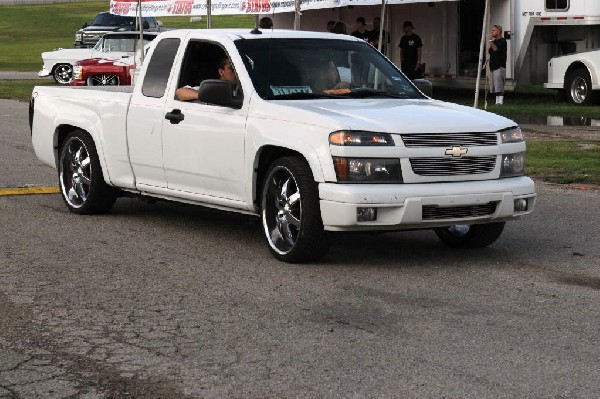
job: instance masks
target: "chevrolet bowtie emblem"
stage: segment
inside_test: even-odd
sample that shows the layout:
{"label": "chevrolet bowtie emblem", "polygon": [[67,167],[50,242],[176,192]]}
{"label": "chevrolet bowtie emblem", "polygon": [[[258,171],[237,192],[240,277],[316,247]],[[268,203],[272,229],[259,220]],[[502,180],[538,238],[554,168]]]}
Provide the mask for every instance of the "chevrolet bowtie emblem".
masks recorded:
{"label": "chevrolet bowtie emblem", "polygon": [[445,155],[449,155],[453,157],[462,157],[462,156],[467,154],[468,150],[467,148],[463,148],[459,146],[453,146],[452,148],[446,149],[445,154]]}

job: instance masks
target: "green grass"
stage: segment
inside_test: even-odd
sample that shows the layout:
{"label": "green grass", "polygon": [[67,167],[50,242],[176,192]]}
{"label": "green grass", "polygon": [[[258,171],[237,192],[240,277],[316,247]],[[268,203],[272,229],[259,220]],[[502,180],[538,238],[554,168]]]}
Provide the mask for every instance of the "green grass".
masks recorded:
{"label": "green grass", "polygon": [[[509,92],[505,93],[504,105],[495,105],[495,96],[487,94],[487,106],[486,110],[509,118],[515,118],[537,116],[572,116],[591,117],[597,119],[600,117],[600,106],[579,106],[565,102],[560,100],[556,91],[543,88],[540,84],[535,86],[519,86],[515,92]],[[474,100],[474,90],[452,89],[434,88],[433,97],[440,100],[447,101],[469,106],[473,106]],[[478,103],[478,108],[484,109],[485,103],[485,93],[480,92]]]}
{"label": "green grass", "polygon": [[[108,11],[108,2],[84,2],[80,3],[68,3],[33,5],[0,6],[0,70],[37,71],[42,67],[41,52],[60,48],[73,48],[75,32],[82,27],[84,22],[90,22],[99,11]],[[235,15],[233,16],[213,16],[213,28],[231,28],[254,27],[254,15]],[[161,17],[164,26],[172,28],[206,28],[206,21],[191,23],[189,17]]]}
{"label": "green grass", "polygon": [[57,85],[52,79],[40,79],[38,80],[0,80],[0,98],[5,99],[9,99],[23,101],[28,101],[31,97],[33,87],[37,85]]}
{"label": "green grass", "polygon": [[600,185],[600,141],[527,141],[527,150],[526,169],[528,174],[549,182],[565,184],[575,183]]}

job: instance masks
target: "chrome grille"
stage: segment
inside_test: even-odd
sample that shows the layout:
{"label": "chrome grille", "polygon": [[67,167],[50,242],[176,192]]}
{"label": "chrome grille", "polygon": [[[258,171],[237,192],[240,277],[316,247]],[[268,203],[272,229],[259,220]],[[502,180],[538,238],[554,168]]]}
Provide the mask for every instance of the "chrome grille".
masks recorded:
{"label": "chrome grille", "polygon": [[498,144],[498,133],[494,132],[476,132],[474,133],[431,133],[403,134],[401,137],[406,147],[412,148],[415,147],[442,147],[461,146],[465,147],[476,146],[490,146]]}
{"label": "chrome grille", "polygon": [[482,157],[443,158],[411,158],[410,162],[414,173],[423,176],[447,176],[490,173],[495,168],[496,160],[496,156],[484,156]]}
{"label": "chrome grille", "polygon": [[495,212],[497,206],[497,202],[489,202],[489,203],[481,205],[460,206],[446,207],[442,207],[434,205],[427,205],[422,207],[422,220],[428,220],[453,219],[461,219],[473,217],[479,217],[491,215]]}

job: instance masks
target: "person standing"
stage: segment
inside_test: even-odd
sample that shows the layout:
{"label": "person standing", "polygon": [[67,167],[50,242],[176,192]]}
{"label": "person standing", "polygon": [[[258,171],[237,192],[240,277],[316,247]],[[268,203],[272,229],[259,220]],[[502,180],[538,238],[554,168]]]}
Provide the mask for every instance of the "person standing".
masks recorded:
{"label": "person standing", "polygon": [[[371,38],[369,42],[377,49],[379,45],[379,41],[381,26],[380,28],[381,22],[381,18],[376,16],[373,20],[373,29],[371,32]],[[381,47],[381,53],[385,55],[386,53],[387,44],[390,42],[389,34],[383,29],[382,35],[382,39],[383,39]]]}
{"label": "person standing", "polygon": [[493,25],[489,39],[490,46],[488,50],[489,56],[490,77],[489,75],[490,94],[496,94],[496,100],[495,104],[499,105],[503,104],[504,96],[504,89],[506,73],[507,49],[507,42],[502,35],[502,27],[499,25]]}
{"label": "person standing", "polygon": [[421,64],[421,57],[423,44],[420,37],[413,32],[414,27],[411,21],[404,21],[403,28],[404,33],[399,44],[400,49],[401,67],[403,73],[411,80],[421,77],[419,71]]}
{"label": "person standing", "polygon": [[368,42],[371,40],[371,32],[367,30],[366,29],[366,21],[364,17],[358,17],[356,20],[356,30],[351,33],[351,35],[358,38]]}
{"label": "person standing", "polygon": [[264,16],[266,17],[262,17],[259,22],[259,28],[262,29],[273,29],[273,23],[272,18]]}

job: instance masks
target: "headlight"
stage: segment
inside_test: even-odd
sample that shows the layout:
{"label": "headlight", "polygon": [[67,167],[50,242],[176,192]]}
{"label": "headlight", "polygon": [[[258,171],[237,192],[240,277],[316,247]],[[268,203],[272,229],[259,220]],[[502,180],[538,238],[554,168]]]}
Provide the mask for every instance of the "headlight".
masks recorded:
{"label": "headlight", "polygon": [[402,178],[400,164],[400,159],[374,158],[351,158],[333,157],[333,160],[336,172],[338,182],[371,182],[402,183]]}
{"label": "headlight", "polygon": [[394,144],[393,140],[390,134],[359,131],[339,131],[329,134],[329,143],[333,145],[346,146],[393,146]]}
{"label": "headlight", "polygon": [[507,129],[500,131],[500,133],[502,143],[507,143],[522,142],[524,139],[523,133],[522,133],[520,128],[518,127],[515,127]]}
{"label": "headlight", "polygon": [[73,79],[76,80],[81,80],[82,76],[82,66],[74,66],[73,69]]}
{"label": "headlight", "polygon": [[75,41],[77,42],[81,42],[82,40],[82,34],[80,33],[76,33],[75,36]]}
{"label": "headlight", "polygon": [[507,177],[520,176],[524,174],[525,155],[524,151],[520,153],[506,154],[502,155],[502,159],[501,172],[500,177]]}

